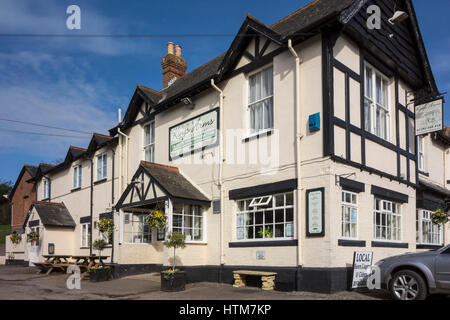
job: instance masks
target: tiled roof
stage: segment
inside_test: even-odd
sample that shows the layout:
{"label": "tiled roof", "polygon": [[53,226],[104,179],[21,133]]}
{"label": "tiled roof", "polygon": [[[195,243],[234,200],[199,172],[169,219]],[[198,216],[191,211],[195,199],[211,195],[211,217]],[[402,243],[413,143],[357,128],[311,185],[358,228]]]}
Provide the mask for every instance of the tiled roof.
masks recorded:
{"label": "tiled roof", "polygon": [[141,161],[141,166],[155,179],[158,184],[162,186],[169,196],[176,198],[188,199],[208,202],[211,201],[180,173],[178,168],[176,167],[167,166],[149,162]]}
{"label": "tiled roof", "polygon": [[[332,15],[337,14],[352,4],[356,0],[316,0],[312,2],[277,22],[270,27],[266,27],[271,29],[282,36],[287,37],[315,24]],[[170,86],[160,92],[152,89],[146,88],[152,91],[151,95],[166,94],[161,101],[163,102],[182,93],[212,78],[218,73],[218,69],[222,62],[226,52],[199,67],[177,80]],[[266,25],[250,15],[247,15],[247,18],[251,19],[265,26]],[[139,88],[144,87],[138,86]]]}
{"label": "tiled roof", "polygon": [[[69,212],[64,203],[38,202],[34,202],[30,208],[35,208],[44,226],[44,227],[63,228],[75,228],[76,225],[72,217]],[[28,220],[29,215],[25,221],[24,228]]]}

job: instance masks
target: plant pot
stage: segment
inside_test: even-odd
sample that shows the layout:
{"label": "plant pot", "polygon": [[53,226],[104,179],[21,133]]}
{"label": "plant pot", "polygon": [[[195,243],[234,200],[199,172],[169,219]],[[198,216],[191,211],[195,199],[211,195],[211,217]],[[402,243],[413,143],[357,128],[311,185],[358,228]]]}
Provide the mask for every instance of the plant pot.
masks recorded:
{"label": "plant pot", "polygon": [[108,267],[104,268],[92,269],[89,271],[89,277],[91,282],[100,282],[107,281],[112,279],[112,269]]}
{"label": "plant pot", "polygon": [[182,272],[178,272],[169,274],[165,272],[161,272],[161,291],[168,292],[174,292],[183,291],[185,290],[186,276],[185,271],[180,271]]}

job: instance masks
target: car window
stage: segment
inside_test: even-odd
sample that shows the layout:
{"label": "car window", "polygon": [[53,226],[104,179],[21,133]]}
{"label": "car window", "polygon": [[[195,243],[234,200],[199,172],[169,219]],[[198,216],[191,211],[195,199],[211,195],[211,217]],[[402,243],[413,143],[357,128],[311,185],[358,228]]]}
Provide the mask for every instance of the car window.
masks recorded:
{"label": "car window", "polygon": [[450,254],[450,247],[447,248],[447,249],[442,252],[442,254]]}

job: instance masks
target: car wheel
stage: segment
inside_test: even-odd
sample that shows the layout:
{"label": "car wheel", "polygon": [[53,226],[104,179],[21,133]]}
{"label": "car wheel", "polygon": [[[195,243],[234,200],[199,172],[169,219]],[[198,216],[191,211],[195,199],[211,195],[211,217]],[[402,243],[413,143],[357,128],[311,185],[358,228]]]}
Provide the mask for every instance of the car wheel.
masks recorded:
{"label": "car wheel", "polygon": [[427,295],[427,286],[423,278],[417,273],[413,271],[409,270],[403,270],[396,273],[393,277],[390,283],[390,292],[393,299],[398,300],[422,300],[426,299]]}

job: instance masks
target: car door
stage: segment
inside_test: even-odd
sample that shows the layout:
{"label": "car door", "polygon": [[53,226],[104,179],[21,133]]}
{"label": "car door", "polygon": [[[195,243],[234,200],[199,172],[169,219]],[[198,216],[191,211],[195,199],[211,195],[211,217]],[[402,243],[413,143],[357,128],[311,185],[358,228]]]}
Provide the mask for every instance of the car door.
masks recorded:
{"label": "car door", "polygon": [[447,249],[443,251],[437,256],[436,261],[436,267],[435,269],[436,273],[435,278],[436,276],[437,287],[443,289],[450,290],[450,247],[447,247]]}

